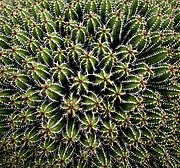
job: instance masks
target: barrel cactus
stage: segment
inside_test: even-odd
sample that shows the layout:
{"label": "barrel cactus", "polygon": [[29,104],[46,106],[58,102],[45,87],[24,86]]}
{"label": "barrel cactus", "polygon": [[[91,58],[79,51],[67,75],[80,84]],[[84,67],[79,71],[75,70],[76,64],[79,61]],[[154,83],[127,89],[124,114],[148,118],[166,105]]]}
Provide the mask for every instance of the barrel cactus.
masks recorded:
{"label": "barrel cactus", "polygon": [[0,4],[0,166],[4,168],[22,168],[26,167],[33,168],[58,168],[62,167],[87,168],[93,167],[102,168],[118,168],[147,167],[151,168],[172,167],[180,167],[179,129],[180,95],[180,23],[179,2],[175,0],[17,0],[6,1],[2,0]]}

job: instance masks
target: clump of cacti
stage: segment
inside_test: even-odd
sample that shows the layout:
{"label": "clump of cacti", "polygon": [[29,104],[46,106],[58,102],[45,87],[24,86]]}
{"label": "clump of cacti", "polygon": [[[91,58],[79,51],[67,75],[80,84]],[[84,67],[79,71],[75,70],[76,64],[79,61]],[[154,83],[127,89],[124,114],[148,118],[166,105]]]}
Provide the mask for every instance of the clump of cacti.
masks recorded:
{"label": "clump of cacti", "polygon": [[180,163],[179,133],[180,91],[180,39],[180,23],[179,2],[175,0],[16,0],[8,2],[0,2],[0,166],[4,168],[12,167],[47,168],[71,167],[88,168],[93,167],[104,168],[149,167],[154,168],[169,167],[178,167]]}

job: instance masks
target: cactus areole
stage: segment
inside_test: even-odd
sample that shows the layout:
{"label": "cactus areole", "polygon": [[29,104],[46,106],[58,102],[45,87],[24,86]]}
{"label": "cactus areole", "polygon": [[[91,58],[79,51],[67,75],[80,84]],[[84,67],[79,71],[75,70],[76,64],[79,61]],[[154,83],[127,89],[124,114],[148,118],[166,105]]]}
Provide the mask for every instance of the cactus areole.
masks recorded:
{"label": "cactus areole", "polygon": [[180,119],[180,11],[180,3],[176,0],[8,0],[1,0],[0,5],[0,168],[113,168],[178,168],[180,164]]}

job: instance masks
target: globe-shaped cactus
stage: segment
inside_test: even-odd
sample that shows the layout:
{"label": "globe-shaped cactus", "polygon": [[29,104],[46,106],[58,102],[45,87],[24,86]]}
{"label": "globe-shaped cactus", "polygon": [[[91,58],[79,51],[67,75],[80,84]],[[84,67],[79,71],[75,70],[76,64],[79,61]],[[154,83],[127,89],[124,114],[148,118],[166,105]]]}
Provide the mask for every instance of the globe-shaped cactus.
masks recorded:
{"label": "globe-shaped cactus", "polygon": [[137,168],[178,168],[180,164],[180,150],[179,146],[180,132],[179,118],[180,110],[180,10],[180,3],[176,0],[13,0],[8,2],[4,0],[0,2],[0,168],[59,168],[63,167],[86,168]]}

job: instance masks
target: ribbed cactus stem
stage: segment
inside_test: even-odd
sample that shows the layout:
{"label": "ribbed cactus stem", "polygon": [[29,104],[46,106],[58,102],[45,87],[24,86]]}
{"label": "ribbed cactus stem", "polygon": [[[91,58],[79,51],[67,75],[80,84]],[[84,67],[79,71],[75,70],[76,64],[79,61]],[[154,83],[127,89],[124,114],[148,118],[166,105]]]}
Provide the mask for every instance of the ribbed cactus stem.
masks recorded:
{"label": "ribbed cactus stem", "polygon": [[180,32],[180,23],[179,2],[175,0],[17,0],[1,0],[0,5],[0,167],[57,168],[63,167],[82,168],[129,168],[133,167],[162,168],[176,168],[180,165],[179,136],[180,88]]}

